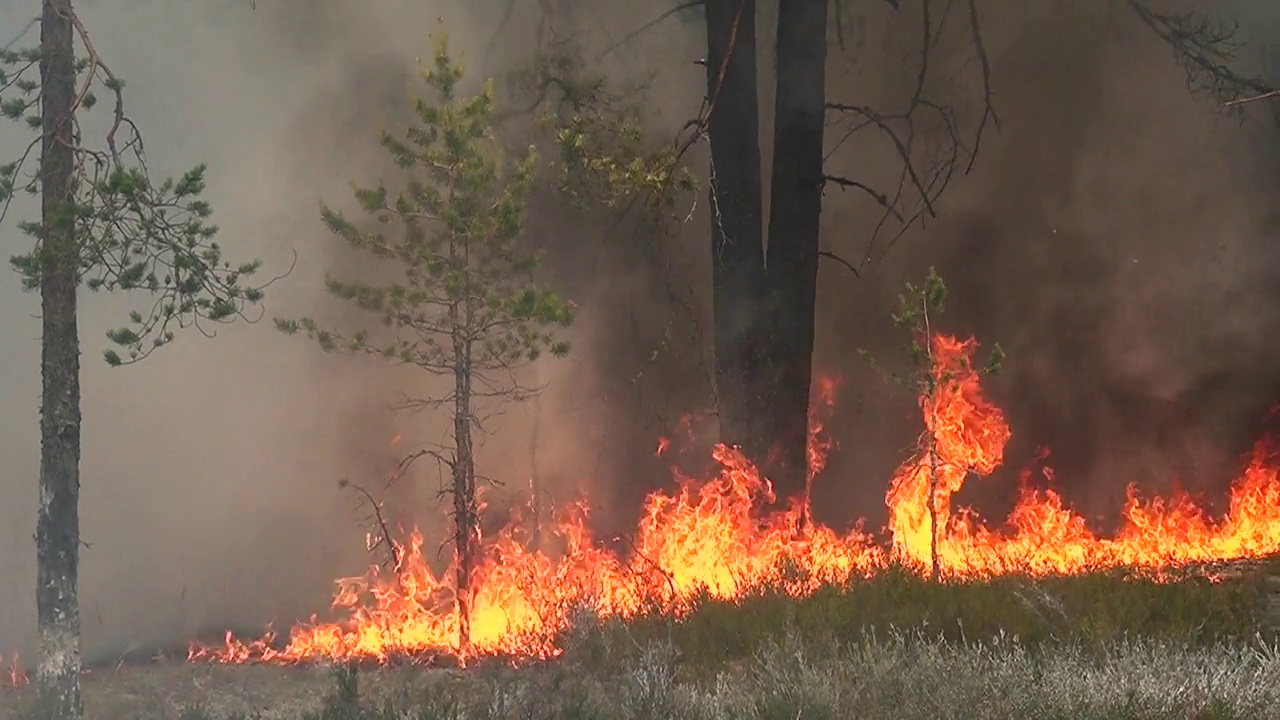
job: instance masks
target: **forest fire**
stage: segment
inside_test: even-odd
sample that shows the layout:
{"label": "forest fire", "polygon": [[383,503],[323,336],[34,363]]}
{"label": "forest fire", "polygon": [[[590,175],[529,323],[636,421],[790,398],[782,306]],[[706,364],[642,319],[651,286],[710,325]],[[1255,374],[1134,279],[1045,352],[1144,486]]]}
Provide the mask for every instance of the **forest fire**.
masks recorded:
{"label": "forest fire", "polygon": [[[475,652],[533,658],[558,655],[557,634],[567,627],[576,608],[585,607],[601,615],[626,617],[653,610],[680,615],[701,595],[730,600],[767,584],[800,596],[821,586],[872,574],[896,561],[928,572],[932,562],[929,493],[936,479],[937,557],[943,576],[958,577],[1020,571],[1034,574],[1075,573],[1114,565],[1154,569],[1185,563],[1258,556],[1280,551],[1280,479],[1266,442],[1258,444],[1232,490],[1227,517],[1214,521],[1184,495],[1142,502],[1131,488],[1123,527],[1113,538],[1098,537],[1053,491],[1025,488],[1004,530],[987,527],[971,511],[951,507],[951,499],[969,477],[989,476],[1001,463],[1011,433],[1002,412],[985,398],[971,360],[977,343],[939,335],[933,339],[935,391],[919,400],[926,427],[918,454],[896,471],[886,497],[892,543],[884,548],[859,528],[843,534],[806,521],[807,509],[801,502],[763,518],[751,511],[772,489],[737,450],[719,445],[713,452],[720,473],[707,481],[678,476],[678,491],[650,495],[625,557],[600,548],[589,534],[585,502],[568,507],[555,529],[561,546],[556,553],[534,551],[521,542],[518,528],[509,528],[486,543],[484,559],[476,573],[471,639]],[[339,580],[333,608],[343,619],[330,623],[313,622],[292,628],[285,643],[270,635],[248,642],[228,635],[222,646],[192,646],[188,659],[207,662],[303,662],[325,659],[389,659],[455,654],[460,626],[452,598],[451,573],[433,574],[422,554],[423,537],[415,532],[408,540],[393,573],[373,569],[367,576]],[[822,470],[831,444],[817,420],[811,423],[811,478]],[[829,403],[834,397],[835,383],[822,382],[816,392]]]}

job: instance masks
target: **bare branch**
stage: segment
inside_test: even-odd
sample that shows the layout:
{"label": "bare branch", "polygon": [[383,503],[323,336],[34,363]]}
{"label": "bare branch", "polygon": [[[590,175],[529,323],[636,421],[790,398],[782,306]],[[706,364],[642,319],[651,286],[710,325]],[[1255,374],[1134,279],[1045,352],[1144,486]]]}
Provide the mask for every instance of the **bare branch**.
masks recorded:
{"label": "bare branch", "polygon": [[600,62],[622,46],[632,41],[650,29],[677,15],[682,12],[704,5],[706,0],[686,0],[663,12],[647,22],[629,32],[604,50],[595,58],[595,62]]}
{"label": "bare branch", "polygon": [[28,22],[17,34],[2,47],[0,47],[0,51],[8,51],[12,49],[40,20],[40,16],[33,16]]}
{"label": "bare branch", "polygon": [[[1127,0],[1128,5],[1142,22],[1162,41],[1168,45],[1185,71],[1187,83],[1193,92],[1208,94],[1225,109],[1242,110],[1246,105],[1265,99],[1273,99],[1280,95],[1280,89],[1258,75],[1245,75],[1233,68],[1242,45],[1238,23],[1219,20],[1206,11],[1191,10],[1174,14],[1154,12],[1143,0]],[[1276,119],[1280,122],[1280,109],[1276,109]]]}
{"label": "bare branch", "polygon": [[879,261],[914,224],[939,216],[937,202],[957,172],[972,172],[987,127],[999,128],[999,119],[994,106],[991,67],[975,0],[967,0],[969,41],[980,66],[982,106],[971,135],[962,138],[961,123],[954,108],[929,97],[930,77],[934,71],[933,54],[951,15],[954,0],[948,0],[940,16],[935,13],[932,0],[919,0],[920,19],[919,62],[910,95],[903,108],[889,112],[858,103],[830,102],[826,109],[839,115],[835,122],[843,125],[843,132],[827,151],[827,158],[866,130],[874,131],[889,144],[901,165],[895,181],[887,189],[880,189],[863,180],[850,178],[848,173],[828,172],[823,181],[863,192],[881,208],[881,213],[869,235],[861,263],[854,270]]}
{"label": "bare branch", "polygon": [[824,175],[823,181],[833,183],[843,188],[858,189],[869,195],[897,220],[902,221],[903,217],[890,198],[885,193],[878,191],[862,182],[838,176]]}
{"label": "bare branch", "polygon": [[[390,554],[391,566],[396,569],[400,569],[402,560],[402,548],[394,540],[382,513],[382,504],[376,500],[366,489],[343,478],[339,483],[339,488],[350,488],[360,496],[363,504],[369,507],[376,525],[380,532],[379,540],[371,544],[368,549],[372,551],[380,545],[386,545]],[[382,566],[386,566],[385,560]]]}
{"label": "bare branch", "polygon": [[842,265],[855,275],[856,278],[860,278],[861,276],[857,268],[847,260],[832,252],[828,251],[819,251],[819,256],[830,259]]}
{"label": "bare branch", "polygon": [[1224,103],[1224,107],[1230,108],[1255,102],[1274,98],[1280,95],[1280,90],[1274,90],[1258,95],[1249,96],[1228,101]]}

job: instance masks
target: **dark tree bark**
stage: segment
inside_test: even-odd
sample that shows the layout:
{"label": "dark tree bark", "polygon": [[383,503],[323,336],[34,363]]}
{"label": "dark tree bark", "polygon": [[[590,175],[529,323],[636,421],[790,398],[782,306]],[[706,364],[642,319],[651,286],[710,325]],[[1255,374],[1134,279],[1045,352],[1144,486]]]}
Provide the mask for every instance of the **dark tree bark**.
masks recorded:
{"label": "dark tree bark", "polygon": [[37,677],[41,717],[56,720],[79,719],[83,714],[80,681],[80,618],[77,594],[79,535],[78,502],[81,421],[77,316],[78,246],[73,218],[73,108],[75,85],[72,12],[71,0],[43,0],[41,34],[42,150],[41,154],[42,232],[41,242],[42,360],[40,503],[37,524],[37,602],[40,649]]}
{"label": "dark tree bark", "polygon": [[761,344],[765,365],[760,377],[766,400],[754,409],[767,422],[766,434],[774,443],[767,468],[780,502],[807,494],[808,417],[812,369],[822,191],[825,94],[827,0],[780,0],[777,20],[774,140],[766,266],[768,338]]}
{"label": "dark tree bark", "polygon": [[764,457],[770,442],[759,421],[759,370],[764,290],[764,262],[754,0],[707,0],[705,6],[708,52],[706,60],[709,108],[707,129],[710,140],[712,168],[709,193],[711,213],[715,365],[721,441],[740,446],[752,460]]}

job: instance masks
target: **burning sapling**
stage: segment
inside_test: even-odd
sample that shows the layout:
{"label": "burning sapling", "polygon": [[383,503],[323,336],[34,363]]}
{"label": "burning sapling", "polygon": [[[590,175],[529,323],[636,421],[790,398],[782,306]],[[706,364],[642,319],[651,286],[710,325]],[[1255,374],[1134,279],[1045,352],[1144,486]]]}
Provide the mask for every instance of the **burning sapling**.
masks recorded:
{"label": "burning sapling", "polygon": [[[912,369],[904,376],[882,370],[868,351],[859,351],[865,360],[896,383],[906,387],[918,397],[922,410],[929,414],[926,430],[918,437],[917,448],[927,455],[929,462],[928,506],[930,535],[930,577],[936,581],[941,575],[938,547],[939,537],[937,495],[943,462],[939,455],[937,432],[938,425],[937,404],[938,396],[958,381],[954,374],[935,358],[933,319],[945,311],[946,286],[934,268],[930,268],[923,284],[906,283],[906,293],[899,295],[899,310],[892,315],[894,322],[908,337]],[[990,374],[998,370],[1005,356],[998,342],[993,349],[987,365],[978,372]]]}
{"label": "burning sapling", "polygon": [[480,407],[531,397],[538,388],[522,386],[516,371],[547,353],[563,357],[570,348],[556,333],[572,323],[574,305],[533,280],[539,257],[523,247],[522,234],[526,201],[537,163],[532,150],[520,161],[508,164],[494,139],[494,90],[491,82],[476,96],[459,93],[463,70],[451,57],[443,34],[437,38],[433,62],[421,74],[432,97],[415,101],[416,121],[399,136],[383,133],[380,143],[404,172],[401,190],[393,192],[384,185],[355,188],[354,197],[375,228],[368,231],[336,209],[323,204],[322,217],[327,228],[350,245],[396,267],[404,280],[383,285],[328,277],[327,291],[367,312],[378,321],[369,328],[349,332],[324,328],[312,318],[275,321],[285,334],[303,333],[325,350],[374,355],[454,380],[451,392],[439,397],[413,398],[404,404],[413,408],[448,408],[453,422],[449,447],[421,451],[410,458],[429,456],[450,469],[451,485],[441,493],[452,497],[460,655],[469,654],[472,574],[478,560],[480,532],[473,436],[481,427]]}

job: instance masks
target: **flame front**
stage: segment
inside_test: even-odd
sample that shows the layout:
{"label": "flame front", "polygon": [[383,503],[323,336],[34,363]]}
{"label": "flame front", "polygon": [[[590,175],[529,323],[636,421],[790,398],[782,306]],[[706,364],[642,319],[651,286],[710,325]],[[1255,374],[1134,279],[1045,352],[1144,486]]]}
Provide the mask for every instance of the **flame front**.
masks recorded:
{"label": "flame front", "polygon": [[[890,547],[880,546],[858,528],[843,535],[809,521],[805,501],[763,516],[752,510],[773,495],[770,485],[736,449],[721,445],[712,450],[720,472],[703,482],[677,475],[678,491],[650,495],[626,553],[602,549],[588,533],[588,507],[584,501],[566,507],[554,531],[561,547],[554,553],[532,550],[522,542],[516,525],[487,540],[476,576],[471,646],[479,653],[535,658],[558,655],[557,635],[568,626],[575,608],[586,607],[601,615],[627,617],[655,609],[679,616],[701,595],[730,600],[762,586],[775,586],[798,596],[828,584],[874,573],[895,559],[925,570],[931,565],[930,478],[937,475],[938,558],[944,575],[958,577],[1017,571],[1035,574],[1076,573],[1103,567],[1157,568],[1182,563],[1260,556],[1280,551],[1280,482],[1269,443],[1259,442],[1232,491],[1228,516],[1212,521],[1185,495],[1142,503],[1131,486],[1121,531],[1112,538],[1097,537],[1054,491],[1025,488],[1004,532],[986,528],[970,510],[951,507],[951,499],[968,478],[989,476],[1000,465],[1011,434],[1002,412],[985,398],[971,360],[977,343],[939,335],[932,340],[937,392],[919,399],[926,427],[918,454],[896,472],[888,492]],[[333,606],[341,621],[298,624],[281,643],[271,634],[250,642],[228,636],[221,646],[192,646],[190,660],[234,663],[366,658],[384,662],[394,658],[457,654],[459,624],[453,601],[452,571],[434,575],[423,555],[423,535],[414,531],[402,549],[399,565],[387,574],[375,567],[364,577],[340,579]],[[823,469],[831,443],[816,415],[810,422],[810,483]],[[821,380],[815,390],[819,409],[831,407],[837,385]]]}

